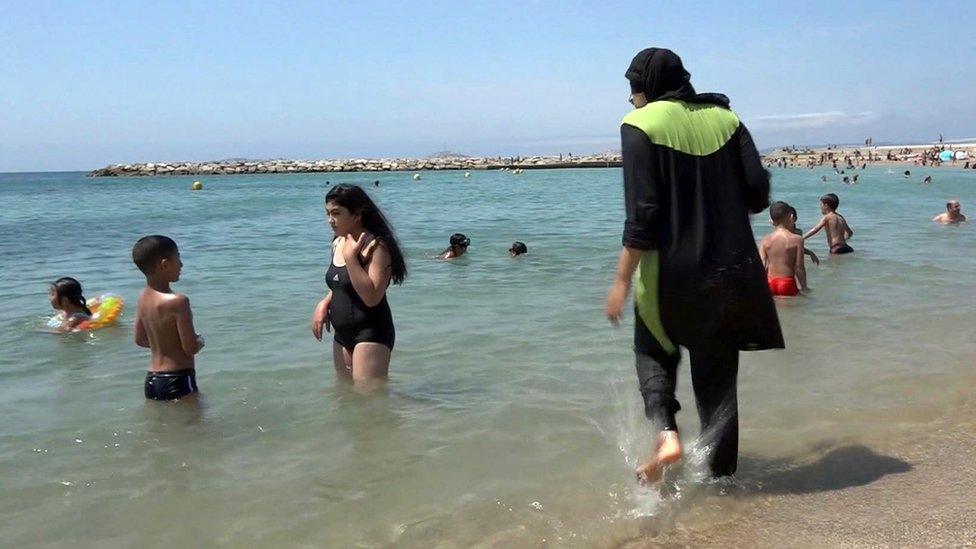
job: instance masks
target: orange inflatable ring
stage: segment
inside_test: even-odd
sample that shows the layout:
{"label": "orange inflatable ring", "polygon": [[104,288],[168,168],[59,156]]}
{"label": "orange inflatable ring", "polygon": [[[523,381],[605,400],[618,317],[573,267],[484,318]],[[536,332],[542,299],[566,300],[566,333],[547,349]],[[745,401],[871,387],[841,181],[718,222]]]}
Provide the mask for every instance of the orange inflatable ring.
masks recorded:
{"label": "orange inflatable ring", "polygon": [[95,330],[107,327],[116,323],[121,315],[124,307],[124,302],[120,295],[113,294],[105,294],[98,297],[89,299],[86,304],[93,314],[91,318],[79,324],[76,329],[79,330]]}

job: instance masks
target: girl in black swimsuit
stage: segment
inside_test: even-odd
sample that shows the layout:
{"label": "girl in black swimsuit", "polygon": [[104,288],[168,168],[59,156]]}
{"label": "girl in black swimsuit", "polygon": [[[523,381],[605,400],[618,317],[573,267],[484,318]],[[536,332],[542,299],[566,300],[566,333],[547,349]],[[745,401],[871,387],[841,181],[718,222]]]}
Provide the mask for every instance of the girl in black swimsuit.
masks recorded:
{"label": "girl in black swimsuit", "polygon": [[333,353],[337,374],[342,378],[365,382],[386,377],[395,340],[395,331],[391,311],[385,295],[389,284],[401,284],[406,275],[406,264],[392,228],[380,210],[360,187],[353,185],[340,185],[331,189],[326,196],[326,210],[329,222],[336,235],[332,245],[331,261],[325,276],[329,291],[316,307],[312,317],[312,333],[320,341],[324,327],[327,332],[335,329]]}

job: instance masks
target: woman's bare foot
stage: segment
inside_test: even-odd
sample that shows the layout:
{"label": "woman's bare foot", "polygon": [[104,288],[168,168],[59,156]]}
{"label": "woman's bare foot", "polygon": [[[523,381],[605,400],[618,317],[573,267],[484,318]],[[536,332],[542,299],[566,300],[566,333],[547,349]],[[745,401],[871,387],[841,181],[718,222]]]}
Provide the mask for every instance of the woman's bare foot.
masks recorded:
{"label": "woman's bare foot", "polygon": [[643,485],[651,483],[660,479],[664,467],[679,460],[681,456],[681,449],[680,440],[677,431],[669,431],[659,432],[656,449],[652,450],[652,456],[644,463],[636,469],[637,480]]}

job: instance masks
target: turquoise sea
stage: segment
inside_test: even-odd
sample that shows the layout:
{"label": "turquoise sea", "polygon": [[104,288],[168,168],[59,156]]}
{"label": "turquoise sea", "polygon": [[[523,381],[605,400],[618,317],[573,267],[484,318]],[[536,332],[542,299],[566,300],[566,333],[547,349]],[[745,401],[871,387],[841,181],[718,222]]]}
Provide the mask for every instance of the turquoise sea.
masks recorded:
{"label": "turquoise sea", "polygon": [[[310,546],[325,547],[610,546],[630,538],[709,528],[730,516],[745,517],[770,494],[829,488],[789,475],[826,452],[846,448],[851,470],[886,462],[881,448],[951,411],[961,392],[970,393],[974,357],[972,307],[976,293],[976,226],[944,227],[929,222],[953,197],[976,209],[976,170],[914,170],[912,181],[878,167],[862,171],[858,186],[819,182],[826,170],[774,170],[774,198],[792,202],[805,229],[818,221],[818,195],[834,191],[853,230],[854,256],[829,258],[822,235],[810,242],[824,263],[809,267],[810,296],[778,302],[788,350],[744,354],[739,374],[742,458],[736,482],[714,485],[698,482],[697,423],[686,362],[679,375],[680,422],[687,446],[686,467],[672,472],[662,494],[636,488],[631,470],[648,448],[650,429],[642,416],[631,351],[632,317],[616,330],[603,319],[603,297],[613,275],[622,225],[621,175],[617,169],[508,172],[430,172],[414,183],[408,173],[233,176],[202,179],[204,191],[189,192],[194,178],[87,178],[81,173],[0,174],[0,538],[6,546]],[[330,347],[311,338],[309,316],[323,294],[330,238],[322,204],[329,185],[361,183],[390,216],[408,257],[409,277],[388,293],[398,332],[387,393],[361,396],[334,379]],[[148,353],[132,344],[132,311],[143,281],[129,257],[135,239],[150,233],[168,234],[179,243],[185,266],[176,290],[190,295],[196,326],[208,341],[197,362],[203,409],[144,401],[141,389]],[[91,334],[55,335],[37,332],[50,311],[47,284],[66,274],[80,279],[88,297],[114,291],[129,303],[120,325]],[[454,231],[471,237],[470,255],[452,263],[433,261]],[[505,253],[513,239],[528,243],[529,255],[514,261]],[[762,214],[752,221],[758,238],[769,229]],[[919,183],[928,172],[935,180],[928,188]],[[879,474],[905,472],[895,464]]]}

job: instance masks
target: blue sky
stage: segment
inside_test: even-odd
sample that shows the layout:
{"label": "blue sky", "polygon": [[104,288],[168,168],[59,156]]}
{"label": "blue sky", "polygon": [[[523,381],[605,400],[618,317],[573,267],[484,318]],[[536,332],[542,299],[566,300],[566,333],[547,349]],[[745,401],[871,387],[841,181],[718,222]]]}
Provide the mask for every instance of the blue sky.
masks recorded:
{"label": "blue sky", "polygon": [[116,162],[199,160],[227,158],[312,158],[422,156],[444,149],[475,155],[598,152],[618,148],[619,122],[628,109],[628,85],[622,75],[634,53],[650,45],[669,47],[682,56],[698,91],[723,91],[763,147],[796,143],[926,140],[976,137],[976,3],[876,2],[740,3],[733,2],[412,2],[4,2],[0,26],[0,171],[89,169]]}

